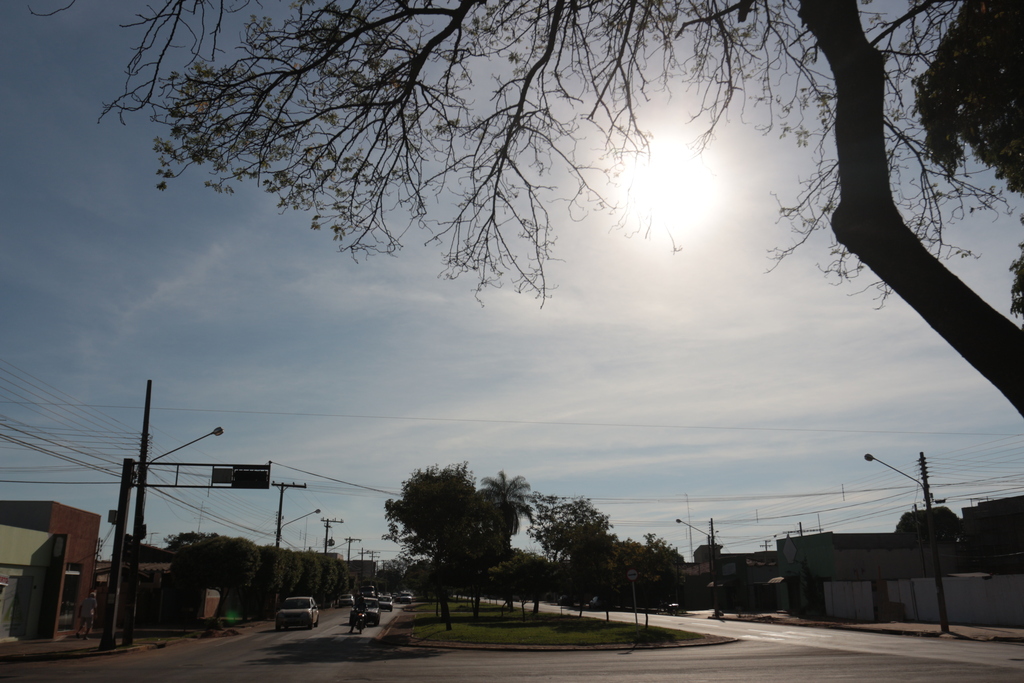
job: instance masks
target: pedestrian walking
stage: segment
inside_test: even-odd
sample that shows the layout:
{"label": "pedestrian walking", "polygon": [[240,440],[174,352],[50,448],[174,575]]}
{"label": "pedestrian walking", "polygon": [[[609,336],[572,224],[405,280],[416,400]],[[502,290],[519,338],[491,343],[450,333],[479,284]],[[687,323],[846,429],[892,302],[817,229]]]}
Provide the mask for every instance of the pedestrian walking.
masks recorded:
{"label": "pedestrian walking", "polygon": [[76,632],[76,638],[87,639],[93,626],[97,604],[96,596],[96,592],[90,592],[89,596],[81,603],[79,610],[80,624],[79,628]]}

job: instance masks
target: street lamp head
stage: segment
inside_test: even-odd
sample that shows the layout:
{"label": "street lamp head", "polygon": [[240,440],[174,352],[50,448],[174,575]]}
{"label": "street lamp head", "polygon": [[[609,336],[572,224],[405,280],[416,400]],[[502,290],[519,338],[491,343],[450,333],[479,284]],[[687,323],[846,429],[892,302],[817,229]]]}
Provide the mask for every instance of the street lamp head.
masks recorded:
{"label": "street lamp head", "polygon": [[220,427],[216,427],[212,432],[213,435],[218,436],[222,435],[225,431]]}
{"label": "street lamp head", "polygon": [[321,511],[320,509],[316,509],[313,514],[317,514],[321,513]]}
{"label": "street lamp head", "polygon": [[864,454],[864,459],[869,462],[875,460],[874,456],[871,454]]}
{"label": "street lamp head", "polygon": [[682,520],[680,519],[675,519],[676,523],[682,523]]}

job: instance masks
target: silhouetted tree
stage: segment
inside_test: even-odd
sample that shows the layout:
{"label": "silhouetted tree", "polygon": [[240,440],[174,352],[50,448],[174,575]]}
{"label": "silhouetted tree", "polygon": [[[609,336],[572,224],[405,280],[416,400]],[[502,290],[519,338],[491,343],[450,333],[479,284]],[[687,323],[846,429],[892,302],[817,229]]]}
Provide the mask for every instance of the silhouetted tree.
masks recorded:
{"label": "silhouetted tree", "polygon": [[[165,183],[192,165],[208,165],[212,189],[229,192],[237,182],[254,181],[279,198],[279,206],[308,212],[313,229],[331,229],[341,249],[356,254],[397,251],[410,222],[430,230],[430,239],[446,246],[446,275],[473,274],[481,287],[511,278],[517,288],[548,295],[544,266],[554,245],[555,206],[566,206],[567,215],[612,205],[601,170],[613,176],[623,160],[649,148],[639,111],[655,89],[682,80],[696,97],[673,100],[683,122],[701,120],[706,144],[731,112],[764,105],[763,130],[779,130],[814,150],[816,168],[784,215],[792,219],[798,245],[777,252],[783,258],[819,228],[831,227],[834,240],[825,272],[846,279],[870,267],[884,296],[894,291],[1024,415],[1024,333],[946,268],[941,259],[970,253],[947,243],[944,230],[951,215],[1000,206],[999,194],[930,160],[920,119],[910,102],[912,79],[932,66],[945,38],[961,18],[962,0],[919,0],[902,11],[878,12],[856,0],[610,0],[596,4],[557,0],[512,0],[503,2],[374,0],[282,2],[276,19],[254,14],[237,28],[231,16],[251,4],[245,0],[169,0],[133,10],[132,25],[142,37],[130,60],[125,92],[105,109],[120,114],[145,108],[169,131],[156,145]],[[602,140],[608,157],[603,169],[584,136]],[[1001,9],[1020,1],[978,0],[972,6]],[[988,67],[1019,70],[1017,59]],[[238,44],[223,43],[238,30]]]}
{"label": "silhouetted tree", "polygon": [[219,534],[212,532],[183,532],[176,534],[172,534],[164,537],[165,549],[175,552],[188,545],[192,545],[208,539],[219,537]]}
{"label": "silhouetted tree", "polygon": [[474,479],[466,463],[441,468],[435,465],[423,470],[417,470],[402,484],[402,497],[385,501],[385,515],[390,531],[383,538],[400,544],[410,556],[426,558],[432,563],[435,588],[447,631],[452,629],[452,623],[447,599],[446,584],[449,575],[457,576],[468,569],[474,570],[480,557],[500,547],[500,519],[496,509],[477,492]]}
{"label": "silhouetted tree", "polygon": [[[935,529],[938,542],[943,543],[949,543],[961,541],[963,536],[962,521],[952,510],[944,506],[933,507]],[[915,511],[908,511],[903,513],[896,527],[895,532],[915,533],[919,531],[922,541],[926,543],[930,542],[930,538],[927,520],[927,511],[922,509]]]}
{"label": "silhouetted tree", "polygon": [[519,533],[522,518],[532,522],[533,515],[530,500],[531,486],[522,475],[509,478],[502,469],[496,477],[484,477],[481,481],[480,492],[486,500],[496,506],[502,518],[504,535],[503,542],[506,553],[511,553],[511,537]]}

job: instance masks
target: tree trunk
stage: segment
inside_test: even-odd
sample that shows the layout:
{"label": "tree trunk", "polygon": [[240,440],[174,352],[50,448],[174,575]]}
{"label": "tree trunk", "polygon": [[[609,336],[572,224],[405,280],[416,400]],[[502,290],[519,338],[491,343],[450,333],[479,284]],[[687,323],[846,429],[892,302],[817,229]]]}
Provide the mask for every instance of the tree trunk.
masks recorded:
{"label": "tree trunk", "polygon": [[450,611],[447,599],[447,595],[439,572],[438,571],[437,584],[438,602],[440,609],[440,616],[446,626],[446,632],[453,629]]}
{"label": "tree trunk", "polygon": [[994,309],[931,255],[902,219],[892,197],[885,145],[883,109],[886,76],[883,56],[870,45],[862,29],[857,0],[802,0],[800,14],[830,64],[836,83],[836,136],[840,182],[840,203],[832,217],[832,227],[837,240],[856,255],[917,312],[945,340],[1002,393],[1024,417],[1024,331]]}

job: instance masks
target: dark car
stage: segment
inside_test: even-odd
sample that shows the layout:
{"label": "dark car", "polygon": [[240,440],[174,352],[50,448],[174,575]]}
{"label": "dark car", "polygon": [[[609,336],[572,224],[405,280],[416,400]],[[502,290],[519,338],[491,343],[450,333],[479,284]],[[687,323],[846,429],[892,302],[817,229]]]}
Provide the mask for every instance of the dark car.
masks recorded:
{"label": "dark car", "polygon": [[360,608],[362,608],[366,615],[365,623],[367,627],[380,625],[380,607],[377,599],[373,598],[365,598],[356,603],[355,607],[350,611],[349,624],[351,625],[355,622]]}
{"label": "dark car", "polygon": [[304,627],[311,630],[319,625],[319,611],[317,605],[312,597],[303,596],[301,597],[290,597],[285,600],[276,615],[275,628],[279,631],[294,626]]}

